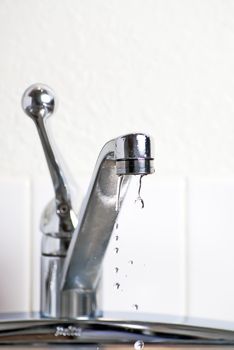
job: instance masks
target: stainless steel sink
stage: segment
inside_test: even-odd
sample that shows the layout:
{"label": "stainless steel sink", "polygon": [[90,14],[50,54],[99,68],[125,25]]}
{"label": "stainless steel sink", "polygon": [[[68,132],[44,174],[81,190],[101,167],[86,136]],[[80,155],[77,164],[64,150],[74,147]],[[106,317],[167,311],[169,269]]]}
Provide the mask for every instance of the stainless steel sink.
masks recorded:
{"label": "stainless steel sink", "polygon": [[[82,349],[134,349],[134,344],[140,340],[144,346],[144,349],[150,348],[165,349],[175,348],[180,349],[190,348],[194,349],[213,348],[217,347],[221,349],[227,347],[234,350],[234,332],[230,330],[194,326],[175,323],[169,323],[153,321],[144,321],[144,319],[153,319],[149,316],[143,315],[138,316],[138,320],[134,320],[134,316],[126,315],[127,320],[119,318],[104,317],[95,319],[71,320],[66,319],[60,320],[41,318],[39,314],[2,314],[0,322],[0,346],[6,348],[17,347],[21,349],[29,347],[33,347],[39,349],[56,348],[71,349],[75,348]],[[138,347],[138,350],[142,350],[143,348]]]}

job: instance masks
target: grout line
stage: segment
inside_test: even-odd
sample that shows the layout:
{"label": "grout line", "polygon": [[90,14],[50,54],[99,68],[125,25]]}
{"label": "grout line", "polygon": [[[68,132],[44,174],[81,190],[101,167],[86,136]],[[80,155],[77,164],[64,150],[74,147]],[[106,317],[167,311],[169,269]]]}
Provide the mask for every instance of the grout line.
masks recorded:
{"label": "grout line", "polygon": [[29,202],[30,206],[29,211],[29,225],[30,229],[29,242],[29,280],[30,278],[29,287],[30,287],[29,294],[29,311],[30,313],[33,309],[33,286],[32,281],[34,265],[33,254],[34,235],[33,234],[33,188],[32,178],[30,176],[29,183]]}
{"label": "grout line", "polygon": [[23,229],[25,230],[26,238],[25,246],[26,252],[26,259],[27,263],[26,270],[24,271],[26,274],[26,282],[25,289],[27,297],[26,302],[24,308],[26,307],[25,311],[29,311],[30,305],[30,277],[31,273],[30,254],[30,230],[31,232],[30,217],[31,216],[30,209],[31,204],[30,199],[30,182],[28,178],[24,178],[20,183],[20,184],[24,191],[25,199],[24,209],[25,211],[24,216],[24,220]]}
{"label": "grout line", "polygon": [[188,320],[190,311],[190,297],[189,268],[189,181],[188,177],[185,177],[185,181],[184,202],[184,242],[185,240],[184,249],[184,263],[185,289],[184,291],[185,295],[185,322]]}
{"label": "grout line", "polygon": [[186,177],[185,177],[180,181],[182,182],[182,186],[181,193],[182,193],[181,200],[181,211],[182,209],[181,216],[181,236],[180,243],[180,261],[182,272],[182,284],[181,288],[182,304],[181,317],[182,315],[182,321],[184,324],[186,320],[187,304],[187,289],[186,291],[187,283],[187,228],[186,230],[187,224],[186,225],[187,217],[186,219],[187,214],[186,205],[187,207],[186,189],[187,185],[186,184]]}

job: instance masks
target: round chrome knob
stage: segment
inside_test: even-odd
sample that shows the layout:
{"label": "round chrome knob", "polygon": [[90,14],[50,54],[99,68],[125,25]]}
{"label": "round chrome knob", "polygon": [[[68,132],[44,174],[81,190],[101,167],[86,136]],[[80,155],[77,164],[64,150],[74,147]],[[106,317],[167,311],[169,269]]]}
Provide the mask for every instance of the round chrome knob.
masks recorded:
{"label": "round chrome knob", "polygon": [[55,109],[56,103],[55,95],[52,89],[51,89],[47,86],[43,84],[34,84],[27,88],[23,95],[22,100],[22,107],[26,114],[30,117],[35,120],[39,118],[47,118],[53,113]]}

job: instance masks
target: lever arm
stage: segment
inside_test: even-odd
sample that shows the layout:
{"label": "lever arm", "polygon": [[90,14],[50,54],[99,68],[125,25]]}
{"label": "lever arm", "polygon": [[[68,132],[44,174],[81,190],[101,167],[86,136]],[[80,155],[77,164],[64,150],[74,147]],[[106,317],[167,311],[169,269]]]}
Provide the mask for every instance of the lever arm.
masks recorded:
{"label": "lever arm", "polygon": [[59,154],[54,143],[52,142],[52,138],[49,131],[48,119],[54,112],[56,105],[56,100],[53,91],[47,86],[43,84],[34,84],[26,90],[22,98],[22,106],[24,111],[34,122],[37,128],[50,173],[53,185],[56,200],[49,204],[44,213],[44,217],[42,219],[42,227],[43,233],[62,236],[67,234],[73,232],[76,225],[76,216],[75,211],[73,208],[70,188],[65,177],[63,161],[60,159]]}

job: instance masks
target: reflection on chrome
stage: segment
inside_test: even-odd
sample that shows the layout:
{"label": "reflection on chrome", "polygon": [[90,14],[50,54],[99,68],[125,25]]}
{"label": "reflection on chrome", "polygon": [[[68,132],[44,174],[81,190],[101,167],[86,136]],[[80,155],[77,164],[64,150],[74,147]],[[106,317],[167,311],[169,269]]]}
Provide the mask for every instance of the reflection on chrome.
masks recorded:
{"label": "reflection on chrome", "polygon": [[151,321],[146,321],[146,319],[152,319],[152,315],[143,315],[138,316],[140,320],[134,320],[135,314],[127,315],[128,321],[118,315],[107,315],[106,317],[90,320],[61,320],[41,318],[39,314],[30,314],[32,315],[20,314],[12,315],[8,315],[1,315],[5,318],[0,321],[0,345],[35,345],[48,346],[48,344],[59,344],[100,345],[114,345],[129,344],[133,347],[134,343],[138,340],[144,342],[146,350],[148,345],[154,345],[173,346],[179,348],[182,346],[190,347],[202,349],[208,346],[223,347],[229,345],[234,347],[234,332],[230,330],[225,330],[187,325],[181,325],[177,323],[171,323]]}

